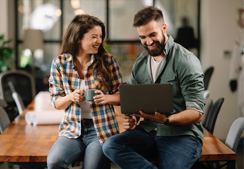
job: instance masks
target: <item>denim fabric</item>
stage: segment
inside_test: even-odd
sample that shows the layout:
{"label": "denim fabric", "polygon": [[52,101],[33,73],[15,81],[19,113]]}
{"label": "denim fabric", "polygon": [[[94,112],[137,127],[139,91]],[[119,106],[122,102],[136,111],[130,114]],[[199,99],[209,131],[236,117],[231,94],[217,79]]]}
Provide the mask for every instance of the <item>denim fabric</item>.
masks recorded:
{"label": "denim fabric", "polygon": [[83,128],[82,132],[80,137],[76,139],[72,138],[71,139],[63,136],[60,136],[53,146],[48,155],[47,162],[48,169],[66,169],[72,163],[80,159],[84,156],[84,158],[83,169],[105,169],[109,168],[110,164],[110,162],[108,158],[103,154],[102,150],[102,146],[99,142],[98,139],[92,120],[82,120]]}
{"label": "denim fabric", "polygon": [[[156,136],[156,131],[147,132],[140,127],[135,128],[137,129],[132,130],[128,130],[120,134],[111,137],[104,143],[103,148],[104,154],[112,161],[122,169],[157,169],[158,167],[161,169],[190,169],[193,164],[200,158],[201,154],[202,144],[200,139],[192,136]],[[158,166],[153,165],[149,160],[154,158],[158,156],[159,162]]]}

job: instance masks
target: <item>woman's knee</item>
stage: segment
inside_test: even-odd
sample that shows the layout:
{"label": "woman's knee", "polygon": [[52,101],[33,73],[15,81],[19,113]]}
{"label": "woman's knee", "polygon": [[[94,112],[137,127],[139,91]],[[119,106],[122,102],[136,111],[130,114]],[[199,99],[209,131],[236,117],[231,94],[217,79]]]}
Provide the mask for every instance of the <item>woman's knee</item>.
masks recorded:
{"label": "woman's knee", "polygon": [[47,163],[48,169],[64,168],[66,168],[68,165],[66,161],[65,163],[65,160],[58,155],[56,154],[49,154],[47,158]]}
{"label": "woman's knee", "polygon": [[55,165],[56,167],[59,163],[58,159],[53,156],[48,155],[47,159],[47,163],[48,169],[55,169],[56,168]]}

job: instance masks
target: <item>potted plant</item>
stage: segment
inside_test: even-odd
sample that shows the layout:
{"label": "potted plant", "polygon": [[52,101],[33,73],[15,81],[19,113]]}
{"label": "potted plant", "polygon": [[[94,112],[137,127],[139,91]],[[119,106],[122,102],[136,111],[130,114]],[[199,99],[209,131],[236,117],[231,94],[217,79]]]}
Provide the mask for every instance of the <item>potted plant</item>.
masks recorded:
{"label": "potted plant", "polygon": [[0,73],[10,69],[9,64],[10,59],[14,56],[14,52],[12,48],[8,46],[10,45],[8,44],[12,41],[10,40],[6,40],[4,39],[4,35],[0,35]]}

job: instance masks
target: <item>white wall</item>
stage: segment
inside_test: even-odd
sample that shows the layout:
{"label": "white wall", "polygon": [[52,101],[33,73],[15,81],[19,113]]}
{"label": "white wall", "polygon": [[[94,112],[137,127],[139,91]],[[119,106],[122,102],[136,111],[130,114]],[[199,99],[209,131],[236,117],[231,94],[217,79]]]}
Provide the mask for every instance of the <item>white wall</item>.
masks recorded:
{"label": "white wall", "polygon": [[0,20],[0,24],[1,22],[0,27],[0,35],[4,34],[6,39],[8,38],[8,25],[7,18],[8,20],[7,15],[8,11],[7,6],[7,0],[1,0],[0,11],[0,17],[1,15]]}
{"label": "white wall", "polygon": [[234,41],[238,34],[237,17],[238,19],[237,9],[243,5],[243,0],[236,0],[232,1],[228,0],[202,0],[201,5],[201,58],[204,71],[208,66],[214,66],[215,69],[211,80],[209,88],[210,92],[210,96],[214,101],[221,97],[225,97],[225,100],[219,114],[215,127],[214,134],[222,140],[225,140],[226,136],[231,124],[237,117],[237,97],[236,93],[231,93],[229,86],[229,75],[230,59],[224,57],[224,51],[231,51],[234,44]]}

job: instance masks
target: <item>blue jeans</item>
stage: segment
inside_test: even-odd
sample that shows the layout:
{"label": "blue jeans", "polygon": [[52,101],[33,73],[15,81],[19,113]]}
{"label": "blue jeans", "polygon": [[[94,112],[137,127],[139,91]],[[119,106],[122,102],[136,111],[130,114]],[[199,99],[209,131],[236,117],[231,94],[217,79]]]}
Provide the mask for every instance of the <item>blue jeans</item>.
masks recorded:
{"label": "blue jeans", "polygon": [[102,150],[102,146],[99,142],[97,136],[92,120],[82,120],[83,128],[83,129],[82,133],[80,137],[76,139],[70,139],[66,137],[62,136],[60,136],[56,142],[54,144],[48,155],[47,162],[48,169],[64,169],[68,168],[69,165],[76,161],[80,159],[84,156],[83,169],[105,169],[110,168],[110,160],[103,154]]}
{"label": "blue jeans", "polygon": [[158,167],[161,169],[190,169],[193,164],[200,158],[202,149],[202,145],[201,140],[192,136],[156,136],[156,131],[146,132],[142,127],[138,127],[133,130],[128,130],[124,132],[117,135],[111,137],[104,143],[103,148],[104,154],[114,162],[118,166],[123,169],[156,169],[158,168],[149,161],[149,160],[156,157],[159,159],[159,163]]}

